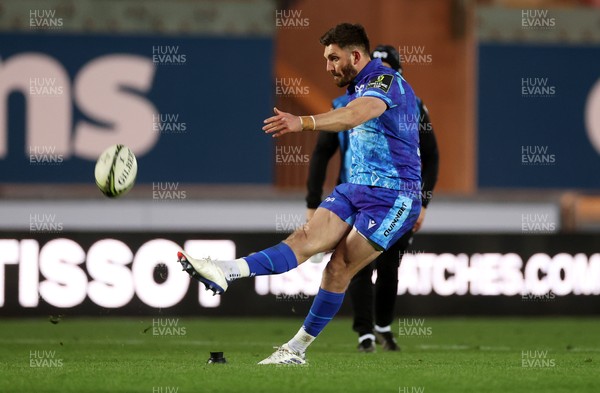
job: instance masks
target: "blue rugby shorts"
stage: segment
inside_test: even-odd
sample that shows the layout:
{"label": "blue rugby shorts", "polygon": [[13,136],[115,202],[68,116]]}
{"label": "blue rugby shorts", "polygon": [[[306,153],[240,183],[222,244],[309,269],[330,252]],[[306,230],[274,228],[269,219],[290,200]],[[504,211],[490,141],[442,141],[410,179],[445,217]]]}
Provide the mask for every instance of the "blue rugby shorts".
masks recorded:
{"label": "blue rugby shorts", "polygon": [[405,234],[411,231],[419,215],[421,208],[420,193],[410,192],[379,187],[348,183],[344,183],[337,186],[329,196],[319,206],[333,212],[344,221],[355,228],[362,236],[379,246],[382,250],[386,250]]}

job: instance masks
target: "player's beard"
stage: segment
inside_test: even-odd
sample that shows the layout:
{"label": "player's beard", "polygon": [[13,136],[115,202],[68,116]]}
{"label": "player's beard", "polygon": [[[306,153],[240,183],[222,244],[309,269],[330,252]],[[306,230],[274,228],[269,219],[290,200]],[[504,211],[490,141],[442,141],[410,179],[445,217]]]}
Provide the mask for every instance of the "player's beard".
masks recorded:
{"label": "player's beard", "polygon": [[339,74],[335,73],[332,73],[334,77],[336,76],[341,78],[338,80],[333,79],[338,87],[344,87],[351,83],[354,79],[358,73],[355,67],[353,67],[350,63],[342,67]]}

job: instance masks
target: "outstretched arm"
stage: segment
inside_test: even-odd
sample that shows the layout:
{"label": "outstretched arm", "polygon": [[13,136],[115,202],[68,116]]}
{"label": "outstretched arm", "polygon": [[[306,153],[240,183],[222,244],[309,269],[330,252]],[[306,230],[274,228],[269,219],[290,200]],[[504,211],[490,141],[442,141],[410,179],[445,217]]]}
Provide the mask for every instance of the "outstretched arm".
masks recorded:
{"label": "outstretched arm", "polygon": [[267,133],[274,137],[278,137],[287,133],[294,132],[299,132],[305,130],[315,130],[337,132],[348,130],[374,118],[379,117],[387,108],[385,102],[378,98],[370,97],[361,97],[352,101],[345,107],[336,109],[327,113],[311,116],[299,116],[283,112],[274,107],[275,116],[269,118],[264,121],[265,125],[262,129]]}

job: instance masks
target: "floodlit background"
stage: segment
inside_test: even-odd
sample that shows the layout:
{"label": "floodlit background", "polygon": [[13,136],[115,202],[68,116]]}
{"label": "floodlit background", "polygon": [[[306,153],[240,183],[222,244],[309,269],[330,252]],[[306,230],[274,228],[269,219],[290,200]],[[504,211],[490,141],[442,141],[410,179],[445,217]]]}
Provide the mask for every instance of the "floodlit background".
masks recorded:
{"label": "floodlit background", "polygon": [[[339,21],[361,22],[366,27],[374,48],[379,42],[396,46],[401,54],[405,76],[428,107],[440,149],[440,173],[424,226],[404,264],[399,293],[417,295],[414,302],[430,302],[426,295],[482,295],[475,289],[481,284],[490,296],[600,294],[600,264],[597,238],[600,221],[600,145],[599,12],[594,1],[369,1],[276,1],[209,2],[76,1],[5,1],[1,3],[0,124],[0,219],[5,287],[0,310],[13,315],[37,313],[66,306],[91,315],[107,307],[117,312],[132,313],[136,306],[181,307],[190,312],[234,313],[226,309],[218,311],[218,300],[186,304],[187,276],[163,273],[170,278],[158,283],[151,270],[164,269],[173,274],[173,251],[182,245],[213,257],[232,258],[260,249],[253,236],[268,245],[281,239],[305,221],[304,197],[308,163],[317,135],[312,133],[293,134],[275,141],[261,133],[262,120],[270,115],[273,105],[296,114],[323,113],[343,91],[335,86],[325,68],[319,36]],[[137,184],[128,195],[115,201],[104,198],[94,185],[93,168],[99,153],[112,144],[124,143],[136,153],[139,165]],[[124,290],[110,282],[112,242],[127,250],[119,270]],[[252,295],[279,295],[281,277],[258,278]],[[323,263],[305,274],[311,283],[302,293],[315,292]],[[325,192],[333,188],[340,163],[336,155],[331,161]],[[461,278],[459,273],[478,270],[479,253],[487,260],[481,265],[487,273]],[[299,293],[305,283],[292,272],[290,293]],[[144,300],[143,290],[168,293],[155,302]],[[516,253],[518,260],[508,275],[501,273],[510,265],[502,261]],[[152,258],[141,260],[142,245],[153,248]],[[442,273],[424,274],[429,266],[424,253]],[[452,262],[436,263],[443,252],[452,253]],[[459,262],[463,252],[472,262]],[[138,265],[148,272],[136,274]]]}
{"label": "floodlit background", "polygon": [[[35,314],[66,306],[91,315],[105,309],[128,314],[143,306],[234,315],[236,310],[219,309],[219,298],[189,304],[183,300],[195,288],[184,275],[172,275],[174,251],[180,246],[215,257],[234,258],[281,239],[305,221],[304,197],[308,163],[317,136],[313,133],[294,134],[274,141],[259,130],[263,121],[275,106],[297,114],[324,113],[343,91],[330,82],[318,38],[340,20],[363,23],[374,46],[381,42],[398,47],[407,78],[429,109],[440,151],[440,175],[423,229],[402,266],[399,294],[417,295],[410,305],[433,300],[425,295],[497,295],[514,301],[514,295],[600,295],[599,225],[600,221],[600,144],[599,13],[594,2],[475,1],[297,1],[279,2],[255,0],[214,2],[70,1],[5,1],[1,3],[0,124],[0,218],[4,276],[1,313]],[[95,187],[93,176],[94,161],[106,147],[119,142],[131,147],[139,159],[137,187],[120,200],[107,200]],[[288,294],[315,293],[323,264],[304,268],[308,287],[299,274],[256,279],[254,288],[246,283],[252,296],[279,295],[286,279]],[[331,160],[326,192],[334,186],[339,160]],[[115,286],[113,251],[123,248],[124,254],[115,272],[123,284]],[[524,312],[521,301],[504,312]],[[144,292],[165,292],[152,301]],[[256,304],[257,313],[277,310]],[[143,258],[144,246],[150,248],[150,259]]]}
{"label": "floodlit background", "polygon": [[[319,36],[342,21],[364,24],[373,48],[378,44],[394,45],[401,55],[405,77],[428,107],[441,155],[439,176],[424,224],[400,265],[397,310],[401,328],[408,317],[471,316],[598,316],[600,307],[600,0],[322,0],[166,1],[120,0],[0,0],[0,316],[14,318],[137,316],[163,324],[195,317],[290,317],[300,323],[317,290],[324,263],[308,263],[288,274],[237,281],[223,297],[212,297],[180,271],[175,252],[183,247],[193,255],[234,259],[279,242],[305,221],[306,178],[317,134],[306,132],[273,139],[261,132],[262,120],[271,115],[273,106],[301,116],[329,111],[332,99],[342,94],[326,71]],[[132,148],[139,164],[136,186],[127,196],[109,201],[97,190],[93,175],[96,158],[107,147],[120,142]],[[328,169],[325,192],[333,190],[340,164],[336,154]],[[348,300],[339,314],[350,316]]]}

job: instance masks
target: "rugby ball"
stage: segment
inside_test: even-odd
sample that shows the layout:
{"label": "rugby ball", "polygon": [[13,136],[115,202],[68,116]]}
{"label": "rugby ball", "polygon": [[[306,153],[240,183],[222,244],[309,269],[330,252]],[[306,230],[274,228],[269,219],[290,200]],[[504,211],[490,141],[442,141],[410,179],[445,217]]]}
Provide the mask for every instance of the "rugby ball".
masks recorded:
{"label": "rugby ball", "polygon": [[134,185],[137,173],[137,161],[133,152],[127,147],[121,144],[116,144],[108,148],[101,154],[96,163],[95,170],[95,176],[96,184],[101,191],[108,197],[115,198],[123,195],[129,191]]}

